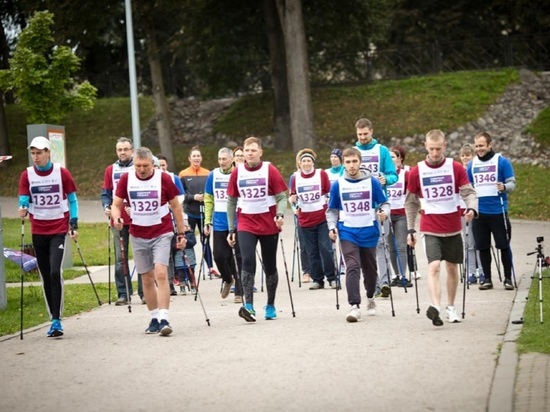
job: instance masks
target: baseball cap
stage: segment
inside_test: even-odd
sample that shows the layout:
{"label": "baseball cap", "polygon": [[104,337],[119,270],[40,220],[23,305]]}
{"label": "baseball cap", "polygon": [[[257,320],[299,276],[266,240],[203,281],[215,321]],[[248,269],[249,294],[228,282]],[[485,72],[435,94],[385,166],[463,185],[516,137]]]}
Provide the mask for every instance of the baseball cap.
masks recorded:
{"label": "baseball cap", "polygon": [[41,150],[47,149],[50,150],[50,142],[46,137],[40,136],[34,137],[27,149],[35,148]]}

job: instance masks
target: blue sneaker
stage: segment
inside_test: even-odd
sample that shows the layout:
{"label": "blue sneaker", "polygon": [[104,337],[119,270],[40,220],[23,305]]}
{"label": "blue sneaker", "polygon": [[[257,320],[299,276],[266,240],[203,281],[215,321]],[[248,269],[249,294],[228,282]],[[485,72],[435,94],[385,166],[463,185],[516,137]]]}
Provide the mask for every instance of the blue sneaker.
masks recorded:
{"label": "blue sneaker", "polygon": [[271,305],[267,305],[264,307],[265,313],[265,314],[264,318],[267,320],[272,320],[276,319],[277,316],[275,307]]}
{"label": "blue sneaker", "polygon": [[477,279],[475,275],[473,274],[468,277],[468,283],[471,284],[475,284],[477,283]]}
{"label": "blue sneaker", "polygon": [[167,336],[172,333],[173,330],[168,321],[163,319],[163,320],[160,321],[159,328],[160,335],[165,336]]}
{"label": "blue sneaker", "polygon": [[154,334],[159,333],[161,327],[159,321],[155,318],[153,318],[150,322],[149,326],[148,327],[145,331],[146,334]]}
{"label": "blue sneaker", "polygon": [[47,333],[47,337],[59,337],[63,335],[63,329],[61,323],[59,319],[52,319],[51,326],[48,332]]}
{"label": "blue sneaker", "polygon": [[479,281],[480,279],[480,284],[484,283],[485,279],[485,278],[484,274],[480,274]]}
{"label": "blue sneaker", "polygon": [[252,304],[248,303],[245,305],[240,307],[238,314],[242,318],[246,321],[249,322],[255,322],[256,320],[255,316],[256,314]]}

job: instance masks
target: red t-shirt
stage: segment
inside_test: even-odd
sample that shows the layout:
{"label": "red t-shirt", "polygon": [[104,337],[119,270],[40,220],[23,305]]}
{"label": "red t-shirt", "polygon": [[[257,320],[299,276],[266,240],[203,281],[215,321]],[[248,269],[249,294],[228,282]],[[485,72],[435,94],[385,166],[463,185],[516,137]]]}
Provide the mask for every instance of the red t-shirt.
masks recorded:
{"label": "red t-shirt", "polygon": [[[33,215],[29,213],[29,217],[31,224],[31,229],[33,234],[44,235],[49,235],[65,233],[69,232],[69,213],[68,211],[64,213],[64,217],[59,219],[47,220],[35,219]],[[61,174],[63,199],[67,199],[67,195],[77,191],[76,186],[70,172],[66,169],[62,167],[60,168]],[[30,188],[27,169],[25,169],[20,176],[19,187],[19,195],[22,195],[31,197]],[[38,176],[48,176],[53,172],[53,167],[47,171],[41,171],[34,167],[34,170]]]}
{"label": "red t-shirt", "polygon": [[[457,206],[457,211],[452,213],[444,214],[427,214],[422,210],[421,212],[420,231],[432,233],[453,233],[462,231],[461,215]],[[416,166],[410,170],[408,177],[408,191],[417,195],[421,198],[423,197],[420,182],[418,166]],[[453,161],[453,169],[455,185],[455,193],[459,194],[459,187],[469,184],[467,175],[463,167],[459,162]],[[443,165],[442,164],[435,166],[426,163],[427,166],[435,170]]]}
{"label": "red t-shirt", "polygon": [[[280,233],[274,221],[276,214],[276,205],[272,205],[267,213],[247,214],[241,213],[240,208],[237,208],[237,230],[249,232],[258,235],[270,235]],[[273,196],[287,190],[286,184],[277,168],[271,164],[268,165],[268,195]],[[238,168],[235,168],[230,177],[227,192],[229,196],[236,197],[240,197],[238,189]],[[245,162],[244,167],[249,171],[254,171],[259,170],[264,162],[260,162],[256,167],[250,168]]]}
{"label": "red t-shirt", "polygon": [[[148,226],[140,226],[132,223],[130,227],[130,234],[135,237],[147,239],[153,239],[165,233],[174,232],[171,214],[169,213],[162,217],[160,224]],[[179,195],[179,190],[175,185],[171,176],[167,173],[163,173],[156,168],[155,173],[161,173],[161,206],[162,206]],[[115,195],[130,204],[127,187],[128,181],[128,172],[119,179]],[[153,175],[146,180],[152,179]]]}
{"label": "red t-shirt", "polygon": [[[300,226],[305,228],[318,226],[320,224],[326,221],[326,213],[327,205],[325,204],[323,208],[317,211],[309,212],[304,212],[300,210],[297,215],[298,217],[298,221]],[[321,195],[325,195],[330,192],[331,184],[327,173],[323,170],[320,171],[321,185]],[[296,178],[293,178],[292,180],[290,192],[292,193],[296,193]],[[300,171],[301,177],[305,179],[313,177],[314,173],[307,175]]]}

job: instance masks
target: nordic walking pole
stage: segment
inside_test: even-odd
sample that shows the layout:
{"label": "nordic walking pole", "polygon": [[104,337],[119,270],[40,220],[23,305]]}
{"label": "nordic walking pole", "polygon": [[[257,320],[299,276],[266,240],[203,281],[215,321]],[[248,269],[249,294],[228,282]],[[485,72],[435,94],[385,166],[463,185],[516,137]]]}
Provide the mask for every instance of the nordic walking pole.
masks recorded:
{"label": "nordic walking pole", "polygon": [[[102,304],[101,302],[97,291],[88,268],[85,262],[78,242],[76,238],[73,238],[75,245],[76,243],[78,253],[81,259],[83,265],[87,274],[95,294],[98,302],[98,305],[101,306]],[[75,231],[71,231],[72,234]]]}
{"label": "nordic walking pole", "polygon": [[291,289],[289,276],[286,259],[284,248],[283,240],[282,238],[280,239],[282,252],[286,276],[290,299],[293,317],[295,317],[295,313]]}
{"label": "nordic walking pole", "polygon": [[109,220],[108,227],[108,300],[109,306],[111,303],[111,242],[111,220],[109,216],[108,218],[108,222]]}
{"label": "nordic walking pole", "polygon": [[[380,222],[380,223],[382,239],[383,241],[384,257],[386,264],[386,272],[388,280],[388,286],[390,289],[390,299],[392,314],[393,317],[395,317],[395,314],[393,298],[393,293],[391,285],[390,277],[390,269],[387,255],[388,249],[386,238],[385,230],[384,225],[384,221]],[[383,212],[381,208],[380,207],[379,212]]]}
{"label": "nordic walking pole", "polygon": [[[195,285],[195,300],[196,300],[198,296],[205,318],[207,325],[210,326],[210,321],[207,314],[201,297],[198,290],[198,285],[199,284]],[[189,269],[191,268],[190,263],[185,253],[183,253],[183,257],[187,266]],[[200,281],[200,273],[199,275],[199,283]],[[202,271],[202,265],[201,267],[200,271],[201,269]],[[188,272],[191,273],[191,271]]]}
{"label": "nordic walking pole", "polygon": [[407,245],[407,256],[409,272],[411,276],[414,276],[415,284],[416,306],[416,311],[418,315],[420,312],[419,303],[417,273],[417,263],[416,258],[415,251],[414,247]]}
{"label": "nordic walking pole", "polygon": [[295,266],[296,252],[296,244],[297,228],[297,224],[295,219],[294,221],[295,225],[294,232],[294,234],[293,252],[292,263],[291,280],[293,283],[294,279]]}
{"label": "nordic walking pole", "polygon": [[468,282],[467,277],[467,273],[469,269],[469,251],[468,247],[469,231],[469,223],[470,222],[466,221],[465,239],[466,249],[466,258],[465,267],[463,273],[464,280],[463,281],[463,300],[462,319],[466,318],[465,317],[465,310],[466,294],[467,284]]}
{"label": "nordic walking pole", "polygon": [[126,263],[127,262],[125,249],[124,246],[124,241],[122,233],[122,229],[119,235],[120,247],[121,259],[123,263],[123,276],[124,274],[126,292],[128,307],[128,312],[131,313],[131,297],[129,293],[129,276],[128,269],[129,269]]}
{"label": "nordic walking pole", "polygon": [[24,225],[25,221],[23,217],[21,220],[21,237],[20,254],[21,262],[20,296],[20,340],[23,340],[24,318],[23,313],[24,315],[24,265],[23,261],[24,247],[24,235],[25,229]]}
{"label": "nordic walking pole", "polygon": [[261,266],[261,292],[265,291],[264,290],[264,275],[265,271],[263,262],[259,254],[257,248],[256,250],[256,254],[260,262]]}
{"label": "nordic walking pole", "polygon": [[402,285],[405,293],[408,293],[407,286],[407,280],[403,268],[399,252],[396,238],[395,234],[391,220],[390,220],[389,224],[390,228],[390,235],[392,238],[394,246],[396,257],[397,262],[400,273],[402,275],[401,280]]}
{"label": "nordic walking pole", "polygon": [[205,257],[204,250],[203,248],[203,253],[201,259],[199,271],[198,275],[198,279],[195,286],[195,293],[194,300],[197,301],[199,287],[201,279],[201,274],[202,274],[204,278],[203,268],[205,263]]}
{"label": "nordic walking pole", "polygon": [[[340,272],[337,263],[336,242],[332,240],[333,258],[335,267],[336,283],[336,308],[338,311],[340,307],[339,302],[339,297],[338,290],[340,287]],[[335,233],[335,230],[333,230],[333,233]]]}
{"label": "nordic walking pole", "polygon": [[513,263],[513,255],[511,245],[511,240],[509,234],[508,228],[508,224],[503,201],[503,197],[499,195],[501,206],[502,211],[505,230],[507,242],[508,242],[508,246],[510,251],[510,265],[514,283],[514,286],[517,290],[517,283],[515,271]]}
{"label": "nordic walking pole", "polygon": [[502,278],[500,264],[500,259],[494,249],[493,245],[491,243],[491,252],[497,268],[497,270],[499,277],[499,281],[502,282]]}

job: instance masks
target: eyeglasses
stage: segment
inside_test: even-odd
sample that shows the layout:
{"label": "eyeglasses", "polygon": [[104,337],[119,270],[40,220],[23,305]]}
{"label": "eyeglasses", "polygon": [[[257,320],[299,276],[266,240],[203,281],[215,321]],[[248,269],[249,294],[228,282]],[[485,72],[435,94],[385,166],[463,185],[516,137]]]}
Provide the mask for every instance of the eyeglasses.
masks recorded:
{"label": "eyeglasses", "polygon": [[235,157],[244,157],[244,155],[242,154],[239,154],[235,155]]}

